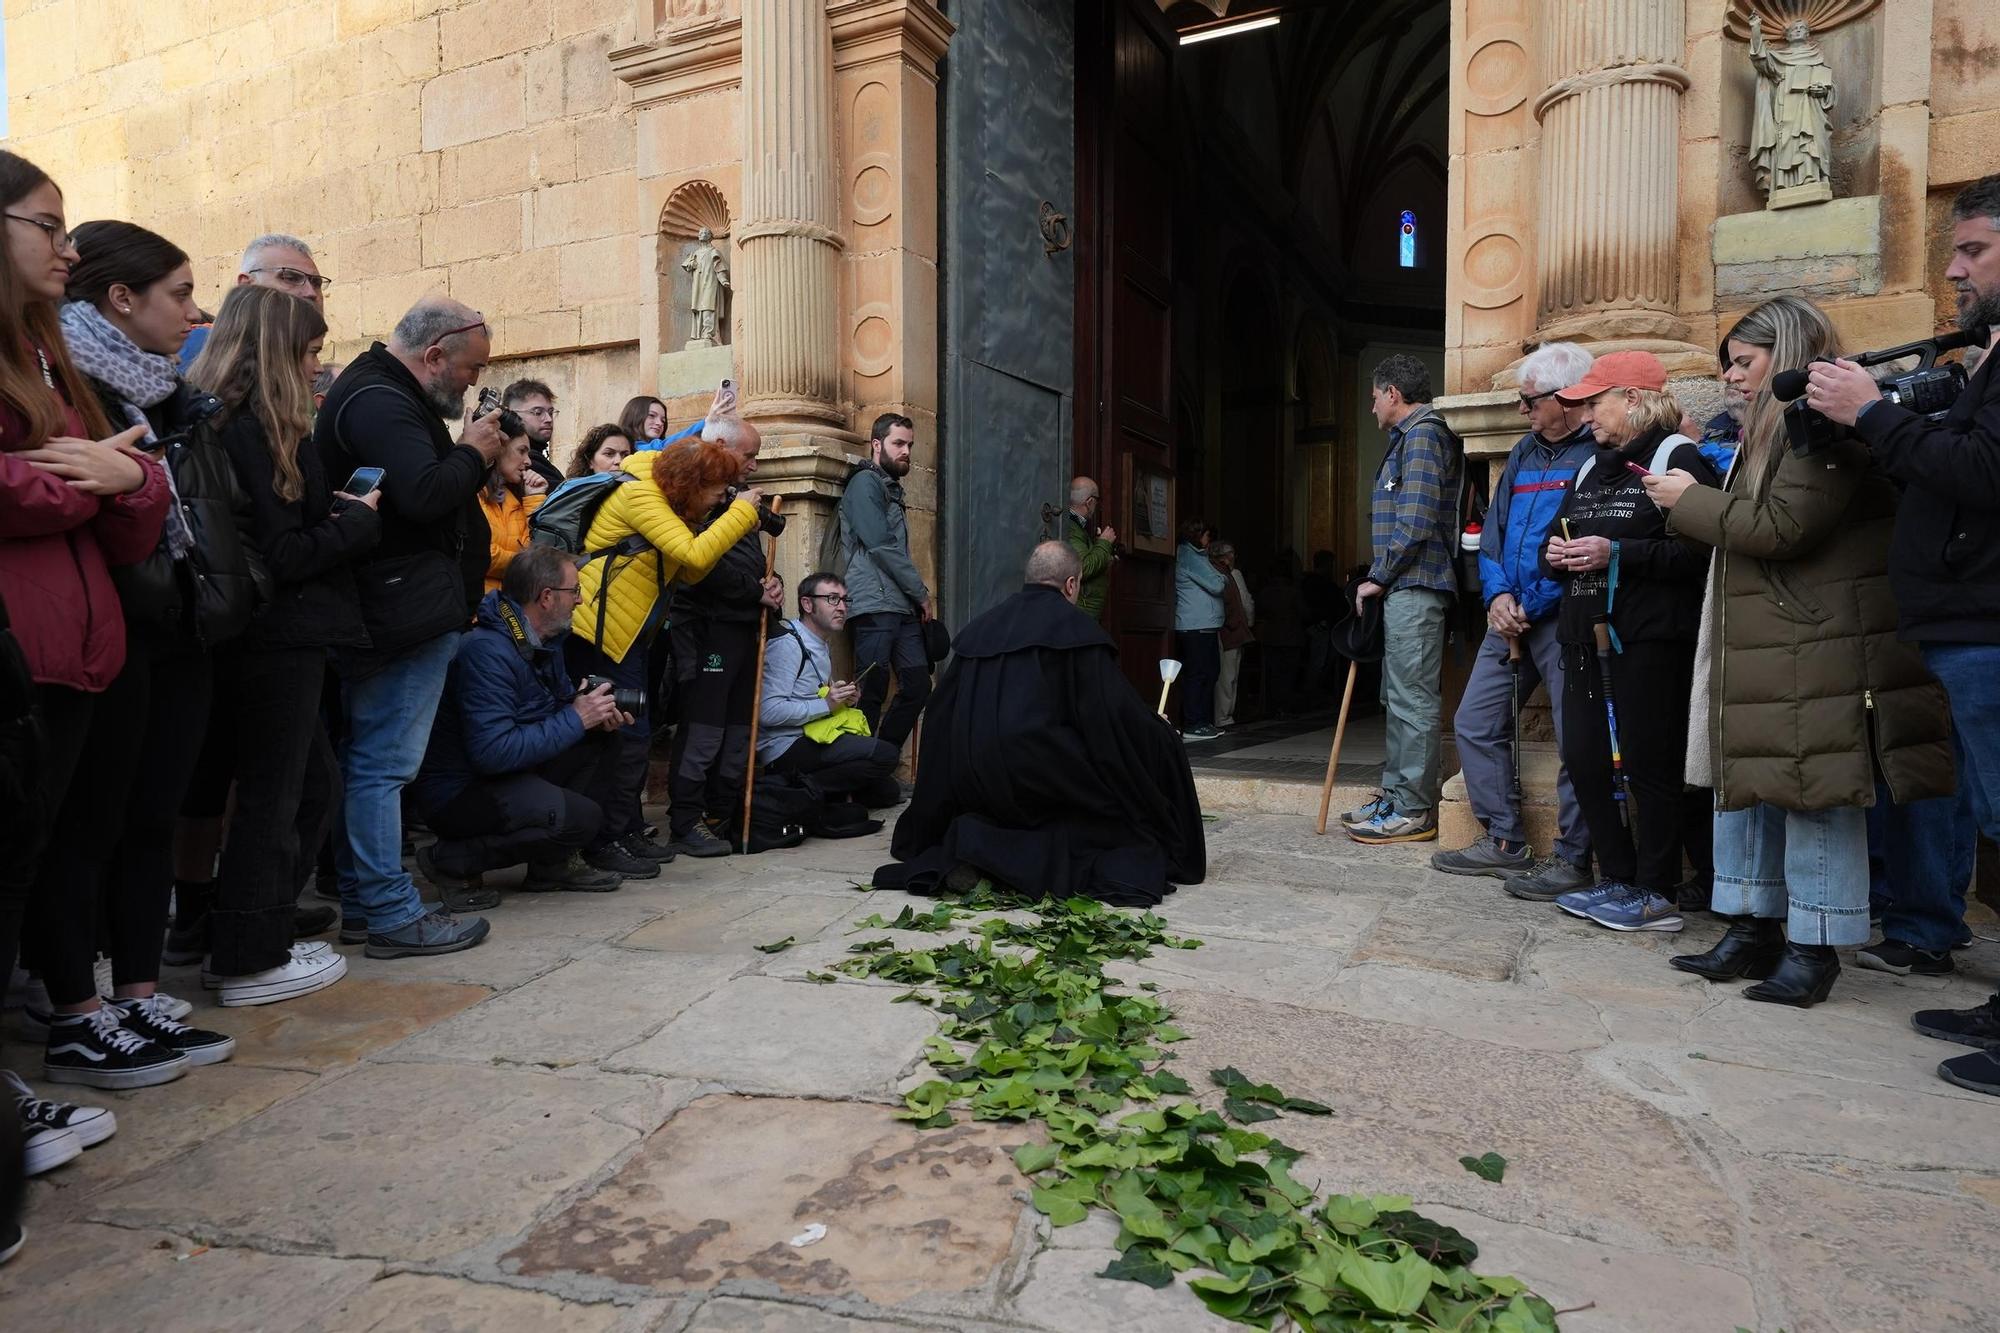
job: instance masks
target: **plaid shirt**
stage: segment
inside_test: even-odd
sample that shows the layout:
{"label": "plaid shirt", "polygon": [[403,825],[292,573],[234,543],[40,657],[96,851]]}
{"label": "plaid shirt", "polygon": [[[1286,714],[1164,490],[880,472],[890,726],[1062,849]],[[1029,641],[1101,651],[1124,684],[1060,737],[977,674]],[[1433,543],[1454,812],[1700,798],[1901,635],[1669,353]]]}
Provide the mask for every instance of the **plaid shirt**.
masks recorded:
{"label": "plaid shirt", "polygon": [[1427,404],[1388,432],[1391,444],[1376,477],[1371,506],[1372,563],[1367,577],[1388,591],[1420,587],[1454,594],[1459,588],[1456,570],[1458,506],[1463,459],[1451,441],[1441,417]]}

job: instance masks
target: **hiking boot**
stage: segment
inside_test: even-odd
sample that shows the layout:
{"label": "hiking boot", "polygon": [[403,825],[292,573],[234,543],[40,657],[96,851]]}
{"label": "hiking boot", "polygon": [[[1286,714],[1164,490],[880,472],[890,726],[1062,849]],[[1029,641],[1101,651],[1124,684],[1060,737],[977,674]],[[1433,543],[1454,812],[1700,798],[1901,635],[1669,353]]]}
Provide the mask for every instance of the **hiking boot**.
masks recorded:
{"label": "hiking boot", "polygon": [[314,904],[294,907],[294,937],[302,939],[327,933],[335,929],[340,921],[339,909],[332,906]]}
{"label": "hiking boot", "polygon": [[1469,876],[1495,876],[1503,878],[1530,869],[1533,860],[1526,845],[1522,844],[1514,851],[1507,850],[1500,842],[1489,835],[1484,835],[1467,847],[1456,851],[1436,853],[1431,859],[1432,868],[1444,873]]}
{"label": "hiking boot", "polygon": [[124,1027],[122,1010],[104,1004],[88,1014],[56,1016],[50,1025],[44,1061],[44,1077],[51,1082],[80,1084],[107,1089],[127,1089],[152,1086],[178,1079],[192,1066],[189,1058]]}
{"label": "hiking boot", "polygon": [[1920,1010],[1911,1017],[1912,1027],[1924,1035],[1984,1050],[2000,1050],[2000,992],[1981,1005],[1965,1010]]}
{"label": "hiking boot", "polygon": [[364,952],[368,958],[387,959],[444,954],[472,948],[484,940],[491,926],[484,918],[476,917],[463,921],[446,912],[432,911],[389,932],[369,931]]}
{"label": "hiking boot", "polygon": [[1633,887],[1617,881],[1606,880],[1588,888],[1561,895],[1553,901],[1564,912],[1577,917],[1588,919],[1589,910],[1604,902],[1631,892]]}
{"label": "hiking boot", "polygon": [[624,878],[616,872],[597,869],[588,864],[580,853],[572,852],[567,858],[555,862],[530,863],[520,889],[524,892],[611,892],[619,888]]}
{"label": "hiking boot", "polygon": [[730,844],[715,834],[705,823],[698,822],[686,833],[678,836],[674,843],[675,850],[688,856],[702,859],[729,856],[732,851]]}
{"label": "hiking boot", "polygon": [[[271,968],[236,976],[225,976],[204,972],[204,984],[220,991],[220,1003],[226,1007],[245,1007],[274,1003],[312,993],[330,986],[347,974],[346,958],[319,942],[293,944],[285,961]],[[367,941],[364,928],[362,942]]]}
{"label": "hiking boot", "polygon": [[1962,1088],[1989,1095],[2000,1096],[2000,1059],[1989,1052],[1976,1052],[1943,1060],[1937,1068],[1938,1075],[1946,1081]]}
{"label": "hiking boot", "polygon": [[1683,929],[1684,922],[1674,905],[1658,892],[1635,888],[1625,894],[1605,899],[1586,910],[1584,916],[1595,923],[1613,930],[1624,932],[1653,932],[1676,933]]}
{"label": "hiking boot", "polygon": [[107,1002],[108,1007],[116,1008],[122,1015],[123,1026],[141,1037],[186,1057],[191,1065],[200,1066],[219,1063],[228,1059],[236,1048],[236,1039],[225,1034],[194,1028],[166,1016],[166,1007],[157,1002],[165,997],[153,996],[144,998],[126,997]]}
{"label": "hiking boot", "polygon": [[645,833],[634,831],[617,840],[618,845],[633,856],[662,864],[672,862],[677,855],[675,846],[658,842]]}
{"label": "hiking boot", "polygon": [[1569,894],[1590,888],[1593,882],[1588,866],[1574,863],[1556,853],[1551,853],[1524,873],[1508,877],[1502,886],[1507,894],[1526,901],[1553,902]]}
{"label": "hiking boot", "polygon": [[615,841],[594,850],[585,852],[582,857],[591,867],[618,874],[626,879],[653,879],[659,875],[659,863],[632,854]]}
{"label": "hiking boot", "polygon": [[468,912],[489,910],[499,905],[500,897],[498,891],[485,886],[481,874],[459,875],[440,868],[435,857],[436,843],[416,850],[415,858],[419,874],[438,891],[441,902],[447,912]]}
{"label": "hiking boot", "polygon": [[1428,810],[1419,815],[1407,815],[1389,808],[1363,824],[1349,826],[1346,831],[1354,841],[1372,845],[1435,840],[1437,833],[1436,813]]}
{"label": "hiking boot", "polygon": [[1382,814],[1390,812],[1392,808],[1385,795],[1376,792],[1364,805],[1340,815],[1340,822],[1345,826],[1351,828],[1369,823]]}
{"label": "hiking boot", "polygon": [[1955,962],[1949,950],[1934,952],[1917,948],[1900,940],[1887,939],[1857,951],[1856,962],[1860,967],[1900,975],[1945,975],[1955,971]]}

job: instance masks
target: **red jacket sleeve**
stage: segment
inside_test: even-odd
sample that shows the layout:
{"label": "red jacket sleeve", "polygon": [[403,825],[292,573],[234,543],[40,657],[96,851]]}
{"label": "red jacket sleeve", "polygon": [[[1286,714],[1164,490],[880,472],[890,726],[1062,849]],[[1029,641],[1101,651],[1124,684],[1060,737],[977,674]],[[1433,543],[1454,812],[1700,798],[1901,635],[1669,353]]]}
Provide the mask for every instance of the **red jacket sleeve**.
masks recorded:
{"label": "red jacket sleeve", "polygon": [[12,452],[0,451],[0,529],[0,539],[26,539],[65,532],[90,522],[101,508],[98,498],[70,486],[66,481],[23,460]]}
{"label": "red jacket sleeve", "polygon": [[161,465],[147,460],[143,465],[148,478],[139,490],[101,502],[93,529],[108,564],[115,566],[137,564],[151,554],[158,546],[170,497],[165,474]]}

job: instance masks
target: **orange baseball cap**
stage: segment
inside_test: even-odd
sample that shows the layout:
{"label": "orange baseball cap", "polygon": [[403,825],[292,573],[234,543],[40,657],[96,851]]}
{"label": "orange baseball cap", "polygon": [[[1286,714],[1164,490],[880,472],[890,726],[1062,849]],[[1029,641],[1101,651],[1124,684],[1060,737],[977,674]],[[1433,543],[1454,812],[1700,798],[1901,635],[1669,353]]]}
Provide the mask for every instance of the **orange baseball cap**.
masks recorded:
{"label": "orange baseball cap", "polygon": [[1607,353],[1597,357],[1583,379],[1575,385],[1556,391],[1556,396],[1565,403],[1581,403],[1612,389],[1634,388],[1655,391],[1665,391],[1667,376],[1663,363],[1655,355],[1643,351],[1629,350]]}

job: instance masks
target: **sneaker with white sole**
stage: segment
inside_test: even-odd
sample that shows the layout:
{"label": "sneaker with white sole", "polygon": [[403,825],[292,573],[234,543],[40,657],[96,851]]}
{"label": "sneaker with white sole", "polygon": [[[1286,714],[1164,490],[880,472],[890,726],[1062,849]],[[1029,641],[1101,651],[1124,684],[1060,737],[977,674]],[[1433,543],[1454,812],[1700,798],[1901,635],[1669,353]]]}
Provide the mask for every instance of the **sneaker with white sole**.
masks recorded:
{"label": "sneaker with white sole", "polygon": [[364,950],[365,956],[375,959],[387,959],[444,954],[474,947],[486,939],[491,924],[481,916],[461,920],[446,912],[432,911],[392,931],[382,932],[370,930]]}
{"label": "sneaker with white sole", "polygon": [[123,1011],[107,1004],[85,1015],[58,1015],[49,1028],[44,1061],[44,1077],[50,1082],[79,1084],[113,1090],[153,1086],[180,1078],[193,1065],[188,1056],[169,1049],[123,1026]]}
{"label": "sneaker with white sole", "polygon": [[[288,948],[292,958],[323,956],[336,956],[331,944],[322,940],[296,942]],[[204,959],[200,976],[203,989],[211,991],[221,990],[230,978],[213,971],[213,961],[212,957]],[[352,941],[342,941],[365,943],[365,928],[359,939]]]}
{"label": "sneaker with white sole", "polygon": [[321,942],[293,944],[286,962],[272,968],[240,976],[222,976],[204,971],[203,982],[220,992],[220,1004],[226,1007],[244,1007],[275,1003],[313,993],[333,985],[347,974],[346,958]]}
{"label": "sneaker with white sole", "polygon": [[24,1124],[22,1138],[22,1169],[25,1176],[36,1176],[52,1170],[77,1158],[84,1151],[74,1131],[49,1127],[32,1127]]}
{"label": "sneaker with white sole", "polygon": [[1373,818],[1360,824],[1346,826],[1348,835],[1357,842],[1374,845],[1436,840],[1437,824],[1434,810],[1417,815],[1406,814],[1386,807]]}
{"label": "sneaker with white sole", "polygon": [[1503,878],[1529,870],[1533,864],[1533,856],[1525,843],[1511,851],[1490,835],[1484,835],[1463,849],[1435,853],[1431,860],[1432,868],[1444,873],[1469,876],[1493,876]]}
{"label": "sneaker with white sole", "polygon": [[1684,921],[1674,904],[1657,892],[1633,887],[1623,894],[1603,900],[1585,911],[1585,918],[1610,929],[1623,932],[1653,932],[1676,933],[1683,929]]}
{"label": "sneaker with white sole", "polygon": [[1589,911],[1604,902],[1632,891],[1632,886],[1613,880],[1604,880],[1591,887],[1564,894],[1554,899],[1557,906],[1565,913],[1589,920]]}
{"label": "sneaker with white sole", "polygon": [[1350,828],[1366,824],[1383,814],[1389,812],[1392,808],[1385,795],[1377,793],[1360,807],[1346,812],[1339,816],[1340,823]]}
{"label": "sneaker with white sole", "polygon": [[74,1136],[79,1150],[94,1146],[110,1138],[117,1129],[115,1113],[106,1108],[59,1102],[37,1096],[17,1074],[0,1069],[0,1100],[12,1093],[20,1121],[32,1155],[37,1134],[69,1133]]}
{"label": "sneaker with white sole", "polygon": [[123,1027],[167,1049],[186,1056],[192,1066],[202,1066],[220,1063],[230,1058],[236,1048],[236,1039],[226,1034],[192,1027],[167,1016],[167,1007],[158,1002],[166,997],[120,998],[106,1003],[123,1013]]}

